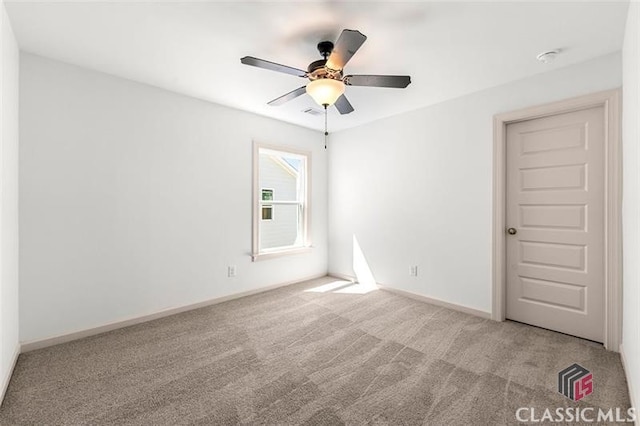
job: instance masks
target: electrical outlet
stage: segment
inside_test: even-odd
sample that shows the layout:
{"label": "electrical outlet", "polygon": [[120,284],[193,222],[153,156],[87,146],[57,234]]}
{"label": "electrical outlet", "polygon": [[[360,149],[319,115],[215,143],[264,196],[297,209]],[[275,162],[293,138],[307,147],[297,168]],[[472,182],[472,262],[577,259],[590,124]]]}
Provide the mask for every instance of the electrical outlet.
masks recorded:
{"label": "electrical outlet", "polygon": [[418,277],[418,266],[416,265],[410,267],[410,276]]}
{"label": "electrical outlet", "polygon": [[236,277],[236,266],[234,265],[229,265],[228,268],[228,277]]}

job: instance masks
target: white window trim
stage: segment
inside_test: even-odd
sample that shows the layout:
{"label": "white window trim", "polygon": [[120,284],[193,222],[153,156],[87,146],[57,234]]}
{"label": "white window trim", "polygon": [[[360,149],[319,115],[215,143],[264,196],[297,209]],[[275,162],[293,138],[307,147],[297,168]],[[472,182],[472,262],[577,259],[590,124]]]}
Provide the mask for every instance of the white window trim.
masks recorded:
{"label": "white window trim", "polygon": [[[310,152],[298,150],[290,147],[265,144],[254,141],[253,146],[253,174],[252,207],[252,260],[255,261],[269,259],[283,256],[310,252],[312,248],[310,237],[311,212],[311,164],[312,160]],[[306,186],[303,214],[303,226],[302,233],[304,242],[304,246],[281,247],[274,249],[260,251],[260,243],[259,239],[260,229],[262,201],[262,188],[259,183],[259,154],[261,149],[271,150],[281,152],[289,153],[306,157]],[[268,205],[283,204],[290,204],[294,202],[280,201],[269,201]]]}

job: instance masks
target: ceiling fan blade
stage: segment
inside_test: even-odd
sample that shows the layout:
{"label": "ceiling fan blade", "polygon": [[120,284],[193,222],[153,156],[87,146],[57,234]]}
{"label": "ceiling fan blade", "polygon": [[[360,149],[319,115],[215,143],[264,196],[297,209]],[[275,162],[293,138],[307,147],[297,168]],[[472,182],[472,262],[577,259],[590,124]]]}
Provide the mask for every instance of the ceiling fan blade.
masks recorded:
{"label": "ceiling fan blade", "polygon": [[274,99],[267,104],[273,106],[278,106],[283,104],[300,96],[306,92],[306,85],[296,89],[286,94]]}
{"label": "ceiling fan blade", "polygon": [[247,56],[242,58],[241,59],[241,63],[261,68],[284,73],[296,76],[302,77],[306,77],[307,75],[306,71],[299,69],[276,63],[253,57]]}
{"label": "ceiling fan blade", "polygon": [[411,76],[379,75],[349,75],[344,78],[345,85],[358,86],[384,87],[393,88],[406,88],[411,82]]}
{"label": "ceiling fan blade", "polygon": [[335,103],[335,105],[340,114],[345,115],[343,114],[348,114],[354,111],[354,109],[344,94],[339,97]]}
{"label": "ceiling fan blade", "polygon": [[362,45],[368,37],[356,30],[350,30],[344,29],[336,42],[332,52],[327,60],[326,67],[335,70],[342,70],[347,63]]}

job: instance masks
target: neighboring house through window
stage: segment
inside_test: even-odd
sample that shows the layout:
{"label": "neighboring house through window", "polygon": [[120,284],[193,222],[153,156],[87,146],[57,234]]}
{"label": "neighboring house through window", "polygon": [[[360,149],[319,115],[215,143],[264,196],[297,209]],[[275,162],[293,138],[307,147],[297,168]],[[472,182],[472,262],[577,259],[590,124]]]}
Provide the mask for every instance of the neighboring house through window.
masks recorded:
{"label": "neighboring house through window", "polygon": [[[261,220],[273,220],[273,205],[267,205],[263,203],[261,209]],[[261,198],[262,202],[269,201],[273,201],[273,189],[265,189],[264,187],[261,191]]]}
{"label": "neighboring house through window", "polygon": [[253,245],[253,260],[304,250],[309,248],[308,233],[308,195],[310,159],[310,154],[287,149],[255,144],[254,155],[254,196]]}

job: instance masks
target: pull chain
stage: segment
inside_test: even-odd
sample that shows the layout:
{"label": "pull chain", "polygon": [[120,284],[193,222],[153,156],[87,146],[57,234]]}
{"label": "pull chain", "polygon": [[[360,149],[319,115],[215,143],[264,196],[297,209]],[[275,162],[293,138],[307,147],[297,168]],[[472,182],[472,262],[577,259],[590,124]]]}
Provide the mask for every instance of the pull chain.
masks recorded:
{"label": "pull chain", "polygon": [[327,141],[328,137],[327,124],[327,109],[328,105],[326,104],[324,104],[325,116],[325,130],[324,135],[325,147],[325,151],[327,148]]}

